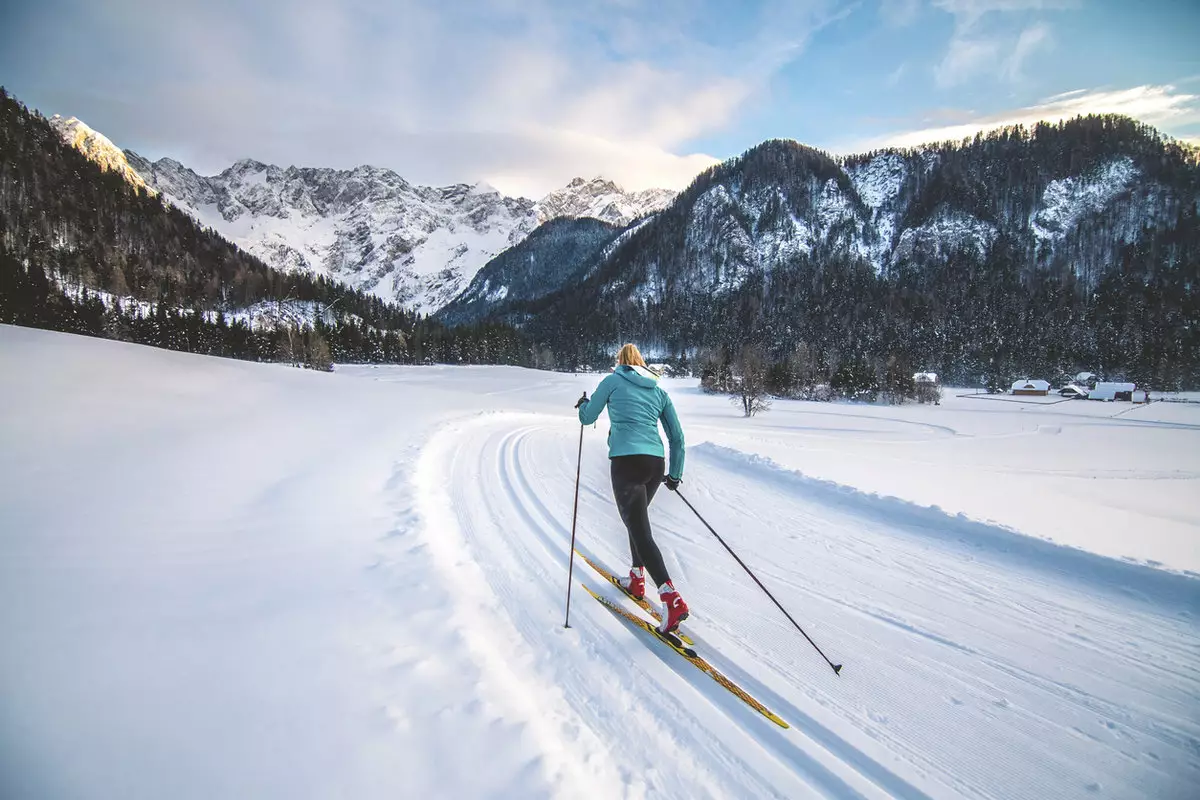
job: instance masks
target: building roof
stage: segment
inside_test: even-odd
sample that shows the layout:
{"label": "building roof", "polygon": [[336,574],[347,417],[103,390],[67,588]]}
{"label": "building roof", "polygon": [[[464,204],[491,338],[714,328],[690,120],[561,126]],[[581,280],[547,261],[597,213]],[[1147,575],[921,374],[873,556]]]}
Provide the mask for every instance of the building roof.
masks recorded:
{"label": "building roof", "polygon": [[1031,379],[1022,379],[1012,383],[1012,390],[1026,390],[1049,391],[1050,385],[1046,380]]}

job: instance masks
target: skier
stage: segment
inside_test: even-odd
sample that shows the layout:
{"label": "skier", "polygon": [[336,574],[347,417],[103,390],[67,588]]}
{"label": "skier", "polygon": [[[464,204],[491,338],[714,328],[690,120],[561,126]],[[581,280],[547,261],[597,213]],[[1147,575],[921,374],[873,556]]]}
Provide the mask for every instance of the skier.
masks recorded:
{"label": "skier", "polygon": [[[658,376],[647,368],[639,349],[632,343],[620,347],[615,370],[601,381],[590,400],[585,392],[576,405],[580,422],[585,425],[594,423],[607,405],[611,424],[608,440],[612,486],[619,513],[628,530],[632,564],[628,578],[619,579],[621,585],[633,598],[642,599],[645,593],[644,572],[648,569],[666,612],[658,629],[673,633],[688,615],[688,607],[673,585],[653,537],[647,509],[661,482],[674,492],[681,483],[685,456],[684,435],[670,397],[658,384]],[[670,447],[670,469],[664,470],[664,448],[658,429],[660,421],[666,432]]]}

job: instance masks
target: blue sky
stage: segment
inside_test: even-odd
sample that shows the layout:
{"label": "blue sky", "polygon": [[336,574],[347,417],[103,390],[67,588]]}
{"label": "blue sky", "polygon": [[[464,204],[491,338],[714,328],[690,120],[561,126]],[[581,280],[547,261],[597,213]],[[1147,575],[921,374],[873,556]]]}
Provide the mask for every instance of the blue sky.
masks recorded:
{"label": "blue sky", "polygon": [[216,172],[242,156],[283,164],[343,167],[366,163],[389,167],[418,184],[487,181],[504,191],[537,197],[577,176],[604,174],[631,188],[683,186],[702,168],[772,137],[791,138],[839,153],[964,136],[982,128],[1096,112],[1129,113],[1176,137],[1200,140],[1200,2],[1096,0],[574,0],[437,0],[305,0],[109,1],[21,0],[0,12],[0,83],[42,113],[77,116],[121,145],[151,157],[171,156],[204,173]]}

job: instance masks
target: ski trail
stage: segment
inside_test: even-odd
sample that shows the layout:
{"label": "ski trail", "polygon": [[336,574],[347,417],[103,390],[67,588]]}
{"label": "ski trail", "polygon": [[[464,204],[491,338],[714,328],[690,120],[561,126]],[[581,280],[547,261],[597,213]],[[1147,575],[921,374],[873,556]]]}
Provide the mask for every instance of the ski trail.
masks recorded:
{"label": "ski trail", "polygon": [[[561,621],[570,535],[570,505],[555,510],[543,498],[570,496],[563,468],[575,455],[557,420],[533,415],[504,414],[481,417],[438,434],[422,461],[421,474],[441,476],[450,489],[424,515],[435,519],[446,574],[475,581],[485,588],[462,615],[481,628],[512,630],[512,656],[529,686],[553,686],[580,721],[577,734],[604,739],[611,761],[619,765],[621,794],[672,792],[685,796],[737,796],[921,797],[926,796],[878,762],[815,724],[799,731],[782,732],[671,652],[652,643],[577,590],[573,596],[572,629],[564,632]],[[594,487],[599,476],[588,474],[589,492],[581,492],[579,546],[611,564],[624,562],[596,536],[597,520],[616,517],[605,494]],[[745,677],[754,692],[753,677],[737,669],[736,662],[711,651],[715,666]],[[580,562],[575,575],[602,592],[611,589]],[[417,495],[429,492],[428,477]]]}
{"label": "ski trail", "polygon": [[[704,657],[794,726],[779,731],[686,663],[578,592],[573,593],[570,631],[562,627],[578,429],[562,419],[531,414],[492,414],[441,431],[422,457],[420,495],[440,483],[424,509],[446,579],[474,584],[460,620],[525,697],[538,696],[544,745],[564,763],[548,762],[546,769],[575,777],[580,793],[604,784],[606,793],[633,796],[670,792],[679,796],[996,797],[1093,796],[1172,796],[1200,778],[1200,642],[1193,621],[1200,608],[1195,582],[1036,542],[1009,532],[796,475],[757,458],[709,445],[692,448],[686,494],[833,659],[847,664],[838,679],[678,499],[663,490],[651,514],[669,568],[694,609],[690,631]],[[626,536],[612,505],[602,446],[586,436],[576,546],[617,570],[626,563]],[[580,562],[574,574],[601,592],[611,589]]]}

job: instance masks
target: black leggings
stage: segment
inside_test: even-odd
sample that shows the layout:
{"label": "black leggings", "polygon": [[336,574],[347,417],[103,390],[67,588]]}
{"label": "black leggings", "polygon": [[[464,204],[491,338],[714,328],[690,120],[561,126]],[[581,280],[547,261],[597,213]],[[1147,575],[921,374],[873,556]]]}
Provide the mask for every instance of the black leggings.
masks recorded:
{"label": "black leggings", "polygon": [[633,567],[646,567],[656,587],[670,580],[659,549],[653,538],[648,515],[648,507],[663,479],[665,464],[663,457],[644,455],[629,455],[610,458],[611,479],[614,495],[621,518],[628,529],[632,562]]}

